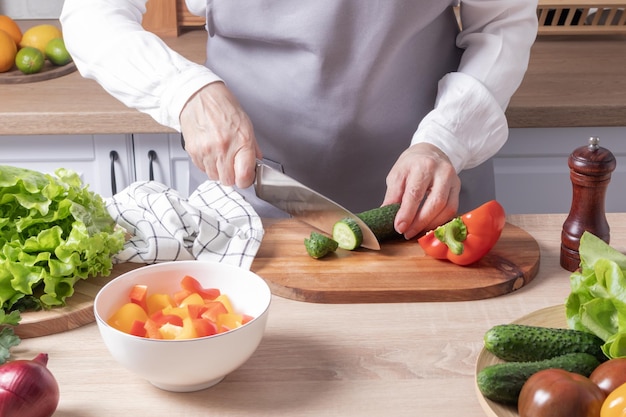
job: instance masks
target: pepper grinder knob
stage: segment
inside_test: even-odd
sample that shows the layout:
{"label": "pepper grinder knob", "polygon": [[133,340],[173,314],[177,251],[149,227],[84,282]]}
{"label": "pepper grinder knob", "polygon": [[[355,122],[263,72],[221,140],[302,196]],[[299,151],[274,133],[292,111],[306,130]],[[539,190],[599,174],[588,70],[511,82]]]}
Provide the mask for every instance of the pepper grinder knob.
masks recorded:
{"label": "pepper grinder knob", "polygon": [[575,149],[569,157],[568,162],[573,191],[571,208],[568,216],[563,225],[561,236],[560,264],[565,269],[572,272],[580,266],[579,245],[582,234],[587,231],[593,234],[607,243],[610,241],[610,231],[605,212],[605,197],[607,188],[616,165],[615,156],[608,150],[599,146],[599,138],[591,137],[588,145]]}

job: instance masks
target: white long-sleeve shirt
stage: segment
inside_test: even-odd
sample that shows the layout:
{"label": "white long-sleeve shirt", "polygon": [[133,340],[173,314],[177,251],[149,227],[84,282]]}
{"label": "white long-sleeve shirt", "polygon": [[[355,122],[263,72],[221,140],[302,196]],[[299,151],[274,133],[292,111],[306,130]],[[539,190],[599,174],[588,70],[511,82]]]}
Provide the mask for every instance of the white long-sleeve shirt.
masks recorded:
{"label": "white long-sleeve shirt", "polygon": [[[418,121],[398,120],[398,125],[412,129],[401,148],[420,142],[430,142],[445,152],[458,172],[478,165],[495,154],[509,136],[504,112],[512,95],[521,83],[537,28],[536,0],[461,0],[460,5],[463,30],[456,37],[456,46],[464,52],[457,62],[453,46],[437,45],[438,40],[415,41],[420,36],[426,38],[437,31],[429,22],[446,20],[444,13],[455,1],[435,0],[325,1],[253,0],[186,0],[189,11],[206,16],[209,35],[206,66],[192,63],[167,47],[164,42],[140,27],[146,0],[65,0],[61,20],[67,46],[83,76],[97,80],[108,92],[128,106],[149,114],[161,124],[180,130],[179,115],[188,98],[205,84],[224,79],[238,96],[260,132],[262,149],[264,136],[270,137],[264,154],[293,155],[302,148],[295,177],[306,175],[305,156],[317,151],[305,143],[343,131],[364,137],[377,130],[377,123],[404,112],[420,114]],[[304,143],[285,151],[286,139],[278,145],[268,143],[291,123]],[[274,109],[282,103],[292,107],[311,99],[298,113],[276,116],[277,129],[272,126],[267,108]],[[376,141],[365,138],[355,146],[372,149],[359,157],[366,159],[376,151]],[[401,92],[405,83],[410,94],[396,102],[385,98],[386,91]],[[394,148],[394,155],[388,155],[376,177],[383,179],[399,150]],[[334,125],[335,106],[342,111],[346,106],[345,123]],[[310,132],[300,127],[308,116],[318,132]],[[331,187],[339,170],[315,188]],[[407,50],[425,51],[425,57],[407,58]],[[255,41],[262,52],[257,57],[246,48]],[[417,80],[413,84],[409,72],[390,66],[414,68]],[[296,58],[282,65],[279,58],[292,51]],[[413,103],[410,97],[422,94],[430,101]],[[351,61],[341,62],[344,54],[355,53]],[[424,68],[439,65],[438,74]],[[327,162],[328,167],[337,165],[337,159]],[[349,127],[350,117],[358,120]],[[368,173],[361,169],[358,179]],[[375,108],[378,103],[386,105],[383,109]],[[351,98],[358,102],[345,105]],[[348,45],[338,50],[341,43]]]}

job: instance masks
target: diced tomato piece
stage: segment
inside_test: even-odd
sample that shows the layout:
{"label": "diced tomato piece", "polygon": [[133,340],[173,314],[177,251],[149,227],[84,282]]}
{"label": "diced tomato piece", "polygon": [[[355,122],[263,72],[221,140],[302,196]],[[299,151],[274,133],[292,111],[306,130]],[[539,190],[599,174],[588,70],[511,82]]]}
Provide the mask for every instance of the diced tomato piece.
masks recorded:
{"label": "diced tomato piece", "polygon": [[197,337],[203,337],[212,335],[217,334],[217,325],[209,319],[204,319],[200,318],[198,319],[192,319],[192,321],[196,330]]}
{"label": "diced tomato piece", "polygon": [[247,323],[254,319],[254,317],[246,314],[242,314],[242,325]]}
{"label": "diced tomato piece", "polygon": [[181,281],[181,287],[185,290],[189,291],[192,293],[198,293],[203,299],[208,300],[213,300],[220,295],[220,290],[215,288],[203,288],[198,280],[191,276],[187,275]]}
{"label": "diced tomato piece", "polygon": [[223,314],[229,313],[224,305],[224,304],[218,301],[210,301],[205,304],[207,308],[205,312],[201,314],[201,318],[205,318],[210,320],[217,323],[218,315]]}
{"label": "diced tomato piece", "polygon": [[132,325],[130,329],[130,334],[135,336],[142,337],[146,337],[145,321],[135,320]]}
{"label": "diced tomato piece", "polygon": [[147,285],[135,284],[131,289],[129,296],[130,301],[141,306],[147,313],[147,295],[148,289]]}

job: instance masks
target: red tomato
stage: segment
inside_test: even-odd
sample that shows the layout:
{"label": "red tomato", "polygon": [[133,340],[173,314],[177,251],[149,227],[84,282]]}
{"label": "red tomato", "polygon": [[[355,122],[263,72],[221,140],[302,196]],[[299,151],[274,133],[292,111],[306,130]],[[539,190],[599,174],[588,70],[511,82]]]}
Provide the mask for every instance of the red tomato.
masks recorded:
{"label": "red tomato", "polygon": [[592,382],[596,383],[607,395],[618,387],[626,382],[626,358],[615,358],[604,362],[597,367],[591,374],[589,378]]}
{"label": "red tomato", "polygon": [[560,369],[546,369],[532,375],[523,386],[519,396],[518,405],[519,417],[598,417],[606,395],[600,388],[587,377]]}

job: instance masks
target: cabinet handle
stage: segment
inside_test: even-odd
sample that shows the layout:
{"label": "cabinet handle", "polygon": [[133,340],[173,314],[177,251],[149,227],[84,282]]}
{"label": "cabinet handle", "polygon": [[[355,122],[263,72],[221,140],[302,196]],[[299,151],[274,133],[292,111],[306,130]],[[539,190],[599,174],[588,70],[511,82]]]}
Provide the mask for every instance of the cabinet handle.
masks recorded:
{"label": "cabinet handle", "polygon": [[149,180],[152,181],[154,180],[154,167],[153,169],[154,162],[157,158],[157,154],[154,150],[150,150],[148,153],[149,165]]}
{"label": "cabinet handle", "polygon": [[118,154],[115,150],[111,150],[109,155],[111,163],[110,167],[111,183],[112,195],[115,195],[117,192],[116,178],[115,171],[115,163],[119,158]]}

